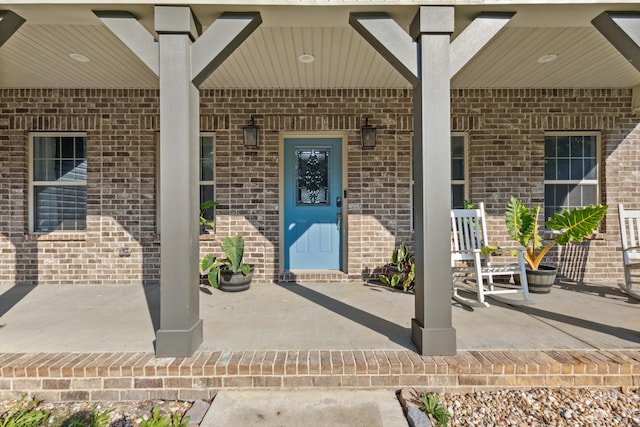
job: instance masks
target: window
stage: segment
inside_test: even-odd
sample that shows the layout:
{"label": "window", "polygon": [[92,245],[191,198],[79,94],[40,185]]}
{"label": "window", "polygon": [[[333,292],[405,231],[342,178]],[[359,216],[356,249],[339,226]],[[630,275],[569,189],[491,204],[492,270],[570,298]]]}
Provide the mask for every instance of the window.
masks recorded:
{"label": "window", "polygon": [[467,171],[467,139],[465,134],[456,133],[452,133],[451,140],[451,194],[452,208],[465,208],[465,202],[468,198]]}
{"label": "window", "polygon": [[597,157],[599,141],[599,133],[589,132],[547,132],[545,136],[545,193],[544,214],[546,219],[562,209],[598,203],[598,172]]}
{"label": "window", "polygon": [[[465,208],[465,202],[468,198],[468,191],[467,138],[467,134],[454,131],[451,135],[451,198],[452,208]],[[413,168],[411,171],[411,206],[412,210],[411,225],[411,229],[414,230],[414,185]]]}
{"label": "window", "polygon": [[[210,134],[204,134],[200,136],[200,168],[199,175],[200,197],[200,203],[211,200],[215,200],[215,194],[214,153],[214,136]],[[204,217],[209,221],[215,221],[215,208],[209,208],[204,213]]]}
{"label": "window", "polygon": [[86,135],[80,134],[58,133],[56,134],[32,134],[30,138],[29,155],[30,159],[29,214],[29,232],[72,231],[84,231],[86,227],[86,192],[87,186]]}
{"label": "window", "polygon": [[[214,146],[214,134],[202,134],[199,138],[199,185],[200,203],[210,200],[215,200]],[[160,161],[159,136],[158,139],[156,162],[156,177],[157,205],[156,210],[157,214],[156,218],[157,224],[156,231],[160,235]],[[209,208],[204,213],[204,217],[209,221],[215,221],[215,208]]]}

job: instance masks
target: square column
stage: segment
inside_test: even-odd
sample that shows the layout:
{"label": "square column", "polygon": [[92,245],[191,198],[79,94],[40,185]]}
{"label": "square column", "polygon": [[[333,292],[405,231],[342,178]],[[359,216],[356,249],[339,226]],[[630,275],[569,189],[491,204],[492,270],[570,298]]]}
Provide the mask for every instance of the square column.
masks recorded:
{"label": "square column", "polygon": [[22,17],[11,11],[7,10],[0,10],[0,46],[2,46],[21,26],[25,21]]}
{"label": "square column", "polygon": [[161,225],[161,300],[160,327],[156,336],[156,356],[161,357],[191,356],[203,341],[203,326],[199,314],[199,229],[197,220],[199,209],[198,165],[199,113],[199,90],[191,81],[191,46],[196,26],[189,7],[165,7],[159,6],[155,8],[155,28],[159,35],[160,121],[160,203]]}
{"label": "square column", "polygon": [[415,317],[412,321],[412,338],[422,355],[439,355],[456,354],[456,332],[452,326],[451,309],[451,288],[452,284],[450,250],[451,243],[450,218],[451,201],[450,186],[442,183],[450,181],[451,173],[450,142],[450,36],[454,29],[454,6],[422,6],[419,10],[410,28],[411,35],[418,45],[418,66],[420,77],[413,90],[414,106],[414,121],[413,160],[414,179],[416,263]]}

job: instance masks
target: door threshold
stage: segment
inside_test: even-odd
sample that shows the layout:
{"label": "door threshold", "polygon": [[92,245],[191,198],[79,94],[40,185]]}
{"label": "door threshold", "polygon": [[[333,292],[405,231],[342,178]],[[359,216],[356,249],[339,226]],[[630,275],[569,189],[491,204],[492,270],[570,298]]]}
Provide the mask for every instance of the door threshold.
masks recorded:
{"label": "door threshold", "polygon": [[340,270],[287,270],[279,274],[278,282],[283,283],[307,283],[330,282],[349,282],[349,275]]}

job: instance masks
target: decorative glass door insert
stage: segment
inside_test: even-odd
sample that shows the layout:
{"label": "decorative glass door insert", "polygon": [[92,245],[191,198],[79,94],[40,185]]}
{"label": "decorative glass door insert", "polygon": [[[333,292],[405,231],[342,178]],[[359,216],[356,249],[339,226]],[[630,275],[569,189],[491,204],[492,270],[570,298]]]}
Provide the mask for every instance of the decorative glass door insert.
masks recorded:
{"label": "decorative glass door insert", "polygon": [[311,205],[325,205],[329,204],[330,196],[330,166],[331,148],[296,148],[296,203],[298,206]]}

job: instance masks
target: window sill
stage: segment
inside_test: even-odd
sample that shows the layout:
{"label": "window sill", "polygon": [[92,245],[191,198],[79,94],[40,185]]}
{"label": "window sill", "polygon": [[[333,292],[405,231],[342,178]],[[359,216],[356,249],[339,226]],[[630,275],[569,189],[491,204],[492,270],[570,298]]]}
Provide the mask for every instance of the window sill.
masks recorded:
{"label": "window sill", "polygon": [[605,240],[605,238],[606,234],[602,232],[596,232],[589,236],[584,239],[587,240]]}
{"label": "window sill", "polygon": [[40,233],[28,234],[25,236],[25,240],[30,241],[86,241],[86,232],[52,232],[50,233]]}
{"label": "window sill", "polygon": [[[605,233],[596,231],[592,234],[584,238],[584,241],[597,240],[605,240]],[[555,231],[546,230],[543,234],[543,240],[554,240],[560,233],[561,232]],[[574,243],[576,242],[571,242]]]}
{"label": "window sill", "polygon": [[[216,237],[215,233],[207,233],[199,235],[199,240],[202,241],[215,241]],[[161,235],[159,234],[155,234],[152,238],[148,238],[143,240],[145,242],[156,243],[160,243],[161,241]]]}

